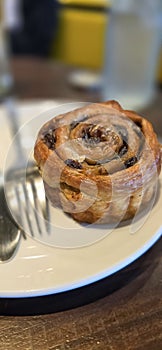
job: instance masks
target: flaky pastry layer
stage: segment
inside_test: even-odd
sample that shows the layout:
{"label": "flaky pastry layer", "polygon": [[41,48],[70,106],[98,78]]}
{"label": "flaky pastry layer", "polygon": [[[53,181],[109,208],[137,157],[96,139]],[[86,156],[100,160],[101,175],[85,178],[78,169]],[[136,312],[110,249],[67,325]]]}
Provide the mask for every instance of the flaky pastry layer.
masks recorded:
{"label": "flaky pastry layer", "polygon": [[34,150],[34,156],[39,168],[45,184],[46,195],[54,206],[58,206],[62,208],[64,212],[68,213],[76,220],[80,222],[97,223],[108,223],[119,222],[134,217],[137,211],[145,207],[155,196],[158,182],[158,178],[161,168],[161,149],[151,123],[141,116],[132,111],[123,110],[119,103],[115,101],[109,101],[104,103],[95,103],[55,117],[46,123],[41,129],[38,135]]}

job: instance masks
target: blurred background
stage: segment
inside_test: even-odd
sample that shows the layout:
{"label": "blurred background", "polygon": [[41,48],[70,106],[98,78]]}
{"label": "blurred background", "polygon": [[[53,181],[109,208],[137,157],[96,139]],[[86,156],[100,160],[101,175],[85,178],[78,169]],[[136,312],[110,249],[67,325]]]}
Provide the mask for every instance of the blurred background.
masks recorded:
{"label": "blurred background", "polygon": [[[111,98],[118,99],[126,108],[133,107],[141,111],[149,109],[161,100],[162,74],[162,32],[161,27],[162,19],[161,15],[162,1],[158,0],[76,0],[3,0],[1,10],[2,37],[1,42],[1,57],[4,46],[2,42],[5,36],[6,59],[13,81],[13,91],[21,99],[32,99],[39,98],[73,100],[94,102]],[[138,95],[136,101],[130,103],[128,94],[129,90],[135,96],[136,90],[140,91],[140,96],[144,96],[147,86],[155,91],[149,90],[150,94],[138,104],[140,98]],[[159,109],[157,119],[158,127],[162,124],[160,120]],[[134,7],[135,1],[138,7]],[[121,93],[125,94],[124,99]]]}

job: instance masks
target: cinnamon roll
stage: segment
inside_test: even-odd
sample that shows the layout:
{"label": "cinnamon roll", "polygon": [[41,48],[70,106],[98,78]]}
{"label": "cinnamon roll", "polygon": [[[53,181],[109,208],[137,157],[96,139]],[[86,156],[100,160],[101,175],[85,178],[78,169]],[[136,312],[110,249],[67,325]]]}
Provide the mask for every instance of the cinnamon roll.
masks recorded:
{"label": "cinnamon roll", "polygon": [[132,111],[123,110],[119,103],[115,101],[109,101],[104,103],[97,103],[86,106],[56,117],[49,121],[41,128],[36,141],[34,151],[34,156],[39,168],[44,181],[46,194],[53,206],[60,206],[64,212],[69,213],[73,218],[79,222],[96,223],[111,223],[118,222],[132,218],[138,210],[146,206],[155,194],[156,189],[158,182],[158,178],[161,168],[161,150],[155,133],[151,124],[146,119]]}

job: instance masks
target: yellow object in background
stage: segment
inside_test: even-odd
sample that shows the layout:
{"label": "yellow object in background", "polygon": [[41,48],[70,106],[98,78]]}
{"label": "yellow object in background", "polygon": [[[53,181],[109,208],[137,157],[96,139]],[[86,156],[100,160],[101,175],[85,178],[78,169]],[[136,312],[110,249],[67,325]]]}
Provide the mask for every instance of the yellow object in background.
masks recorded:
{"label": "yellow object in background", "polygon": [[[105,32],[108,19],[108,12],[100,10],[103,8],[110,6],[112,0],[58,0],[61,4],[65,5],[60,9],[58,34],[52,48],[52,57],[57,59],[66,64],[72,65],[77,67],[98,70],[102,68],[104,55]],[[157,78],[158,82],[162,83],[162,50],[161,53],[157,71]],[[100,11],[94,10],[94,8],[98,8]]]}
{"label": "yellow object in background", "polygon": [[59,0],[60,3],[66,5],[74,5],[78,6],[76,5],[83,6],[81,5],[85,6],[98,7],[103,7],[107,6],[112,2],[109,0]]}
{"label": "yellow object in background", "polygon": [[62,8],[60,12],[59,25],[58,36],[53,48],[53,56],[58,59],[65,63],[76,66],[97,69],[101,67],[103,63],[104,45],[104,35],[106,27],[107,19],[107,14],[101,12],[76,9],[78,8],[73,9],[66,7],[68,8]]}

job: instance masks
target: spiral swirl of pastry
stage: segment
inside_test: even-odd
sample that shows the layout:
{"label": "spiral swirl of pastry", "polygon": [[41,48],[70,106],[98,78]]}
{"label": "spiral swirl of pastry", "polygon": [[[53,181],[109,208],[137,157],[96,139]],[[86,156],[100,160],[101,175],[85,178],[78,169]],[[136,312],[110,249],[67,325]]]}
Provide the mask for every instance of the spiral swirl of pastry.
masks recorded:
{"label": "spiral swirl of pastry", "polygon": [[116,101],[109,101],[104,103],[92,104],[56,117],[45,124],[40,131],[35,146],[34,155],[40,169],[44,182],[47,196],[54,206],[61,206],[65,212],[70,213],[73,218],[79,222],[98,223],[110,223],[128,219],[134,216],[139,207],[147,204],[154,194],[161,165],[161,155],[160,146],[151,124],[144,118],[131,111],[125,111]]}

